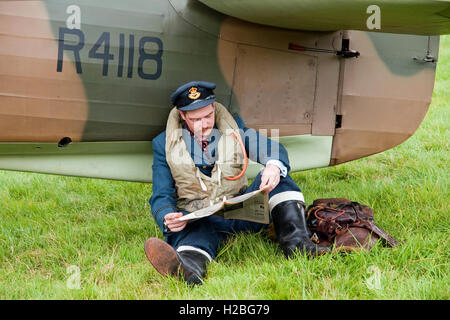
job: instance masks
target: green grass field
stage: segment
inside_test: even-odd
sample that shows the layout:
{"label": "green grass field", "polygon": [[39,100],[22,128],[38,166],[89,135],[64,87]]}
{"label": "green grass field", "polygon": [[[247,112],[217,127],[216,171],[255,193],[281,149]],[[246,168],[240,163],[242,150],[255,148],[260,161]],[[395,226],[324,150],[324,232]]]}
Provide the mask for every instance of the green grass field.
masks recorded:
{"label": "green grass field", "polygon": [[374,210],[376,223],[398,240],[407,240],[402,246],[393,249],[377,246],[369,252],[325,255],[311,260],[301,255],[286,261],[276,244],[259,234],[241,234],[230,239],[221,249],[217,260],[210,265],[204,285],[192,288],[174,278],[165,278],[154,270],[144,254],[143,245],[147,238],[162,235],[151,216],[148,201],[152,191],[152,184],[147,184],[0,171],[0,299],[446,299],[450,299],[449,254],[449,176],[450,36],[441,37],[441,49],[433,99],[427,116],[414,136],[399,146],[386,152],[335,167],[294,173],[293,177],[303,191],[309,204],[313,199],[327,197],[346,197],[371,206]]}

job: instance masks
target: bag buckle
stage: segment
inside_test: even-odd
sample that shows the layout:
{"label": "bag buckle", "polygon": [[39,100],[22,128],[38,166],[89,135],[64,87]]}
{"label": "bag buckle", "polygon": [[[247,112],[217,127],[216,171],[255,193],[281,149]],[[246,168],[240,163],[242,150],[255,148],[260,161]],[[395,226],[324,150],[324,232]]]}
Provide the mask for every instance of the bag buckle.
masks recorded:
{"label": "bag buckle", "polygon": [[318,238],[317,233],[313,232],[315,233],[311,236],[310,240],[315,243],[318,244],[319,242],[319,236]]}

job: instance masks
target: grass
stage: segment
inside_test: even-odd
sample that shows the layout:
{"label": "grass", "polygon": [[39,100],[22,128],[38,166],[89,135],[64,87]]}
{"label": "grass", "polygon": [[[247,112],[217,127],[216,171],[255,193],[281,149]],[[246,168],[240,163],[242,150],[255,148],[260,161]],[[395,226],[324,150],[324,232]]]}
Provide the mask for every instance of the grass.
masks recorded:
{"label": "grass", "polygon": [[[432,103],[425,119],[413,137],[394,149],[369,157],[334,167],[294,173],[293,177],[302,189],[307,200],[325,197],[346,197],[374,207],[377,224],[397,239],[407,241],[400,247],[389,249],[378,245],[369,252],[360,252],[344,255],[333,254],[311,259],[299,256],[286,261],[276,244],[258,234],[240,234],[230,239],[221,249],[219,258],[209,266],[207,278],[203,286],[191,288],[175,278],[166,278],[158,274],[151,266],[144,255],[143,244],[148,237],[162,235],[151,216],[147,201],[152,191],[152,184],[146,184],[0,171],[0,299],[445,299],[449,299],[449,179],[448,175],[449,151],[450,65],[450,35],[441,38],[441,51]],[[71,282],[77,275],[71,267],[79,270],[80,288],[69,289]]]}

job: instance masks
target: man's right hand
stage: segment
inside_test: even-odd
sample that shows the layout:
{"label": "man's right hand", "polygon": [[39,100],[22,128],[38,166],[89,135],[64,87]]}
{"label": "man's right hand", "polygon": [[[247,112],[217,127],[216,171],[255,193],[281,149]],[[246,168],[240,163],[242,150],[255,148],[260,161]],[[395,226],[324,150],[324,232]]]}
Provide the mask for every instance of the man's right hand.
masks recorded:
{"label": "man's right hand", "polygon": [[173,212],[165,215],[165,223],[171,232],[178,232],[184,229],[187,223],[187,221],[179,221],[178,218],[182,217],[184,213],[180,212]]}

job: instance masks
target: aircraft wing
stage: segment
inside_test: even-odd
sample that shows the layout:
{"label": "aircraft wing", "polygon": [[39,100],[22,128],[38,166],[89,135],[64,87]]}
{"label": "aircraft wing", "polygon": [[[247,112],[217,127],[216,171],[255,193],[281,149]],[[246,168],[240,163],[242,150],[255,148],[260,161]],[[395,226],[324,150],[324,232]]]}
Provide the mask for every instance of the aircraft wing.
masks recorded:
{"label": "aircraft wing", "polygon": [[[450,33],[450,1],[446,0],[334,0],[275,0],[199,0],[204,4],[224,14],[250,22],[266,25],[299,30],[320,31],[352,30],[373,31],[392,33],[431,35],[446,34]],[[380,29],[369,29],[366,22],[375,12],[369,6],[378,5],[380,18]]]}
{"label": "aircraft wing", "polygon": [[[291,171],[297,171],[334,165],[368,156],[394,147],[413,135],[425,116],[431,100],[439,51],[439,36],[384,33],[384,31],[425,32],[448,32],[448,2],[409,0],[384,1],[340,0],[253,0],[201,1],[245,19],[286,27],[323,30],[340,30],[332,32],[292,30],[253,23],[225,15],[196,0],[78,0],[0,1],[0,169],[147,182],[152,180],[152,140],[165,129],[168,115],[172,108],[169,97],[178,86],[192,80],[206,80],[218,84],[214,95],[234,114],[240,115],[247,126],[273,138],[278,137],[289,153]],[[367,6],[374,3],[380,7],[381,32],[366,32]],[[261,168],[250,164],[246,174],[254,178]]]}

